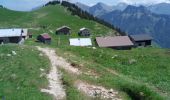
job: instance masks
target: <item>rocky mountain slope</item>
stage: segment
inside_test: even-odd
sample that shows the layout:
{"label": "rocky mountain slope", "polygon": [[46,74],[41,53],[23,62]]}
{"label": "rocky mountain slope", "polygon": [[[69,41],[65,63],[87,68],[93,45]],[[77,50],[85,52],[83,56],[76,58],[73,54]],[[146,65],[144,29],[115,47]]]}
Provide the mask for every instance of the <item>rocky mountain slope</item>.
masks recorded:
{"label": "rocky mountain slope", "polygon": [[[138,6],[128,5],[124,3],[121,3],[115,6],[107,6],[109,5],[101,6],[100,3],[88,8],[89,9],[94,8],[99,8],[97,9],[92,9],[94,10],[90,12],[89,10],[87,11],[96,16],[102,19],[103,19],[108,22],[119,28],[129,34],[149,34],[153,37],[155,42],[160,46],[164,48],[170,48],[170,44],[169,46],[170,40],[169,41],[170,35],[170,31],[169,27],[170,23],[170,16],[169,14],[170,4],[166,3],[162,3],[154,5],[148,6]],[[106,10],[106,8],[110,8],[112,10]]]}
{"label": "rocky mountain slope", "polygon": [[119,27],[126,32],[130,34],[143,34],[141,33],[149,34],[154,37],[154,41],[160,45],[162,47],[166,48],[170,48],[170,44],[169,46],[170,40],[169,41],[170,35],[170,27],[169,29],[170,23],[170,16],[162,15],[155,14],[149,11],[146,7],[142,6],[137,7],[133,6],[129,6],[123,11],[114,11],[106,14],[100,17],[108,22],[109,22],[118,27]]}
{"label": "rocky mountain slope", "polygon": [[153,5],[146,7],[152,12],[158,14],[170,15],[170,4],[168,3],[161,3],[159,4]]}

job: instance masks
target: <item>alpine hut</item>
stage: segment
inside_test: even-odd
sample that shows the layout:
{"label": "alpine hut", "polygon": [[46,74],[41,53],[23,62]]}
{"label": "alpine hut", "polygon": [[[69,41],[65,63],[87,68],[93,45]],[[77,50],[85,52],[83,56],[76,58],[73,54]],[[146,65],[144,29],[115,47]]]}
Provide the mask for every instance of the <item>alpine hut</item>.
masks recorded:
{"label": "alpine hut", "polygon": [[71,34],[70,30],[71,32],[71,28],[67,26],[63,26],[61,27],[56,30],[56,34],[59,35],[70,35]]}
{"label": "alpine hut", "polygon": [[15,43],[22,44],[27,37],[28,30],[26,29],[0,29],[0,44],[5,43]]}
{"label": "alpine hut", "polygon": [[121,50],[131,49],[134,45],[133,43],[128,36],[120,36],[112,37],[108,36],[110,37],[96,37],[96,41],[99,47],[111,48]]}
{"label": "alpine hut", "polygon": [[51,38],[49,34],[45,33],[40,35],[37,37],[37,39],[39,42],[43,42],[45,44],[51,44]]}
{"label": "alpine hut", "polygon": [[85,28],[81,28],[78,33],[79,36],[90,36],[91,34],[89,29]]}
{"label": "alpine hut", "polygon": [[149,35],[147,34],[141,34],[139,35],[131,35],[129,36],[131,40],[132,40],[136,47],[141,46],[146,47],[147,46],[151,46],[153,38]]}

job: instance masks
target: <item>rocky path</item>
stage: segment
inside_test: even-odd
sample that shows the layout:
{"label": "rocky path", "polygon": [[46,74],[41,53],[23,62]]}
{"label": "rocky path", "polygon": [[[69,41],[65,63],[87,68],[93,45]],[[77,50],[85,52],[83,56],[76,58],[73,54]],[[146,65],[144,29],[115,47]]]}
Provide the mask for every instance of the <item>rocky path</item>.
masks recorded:
{"label": "rocky path", "polygon": [[78,75],[82,74],[82,72],[77,68],[76,68],[69,63],[63,58],[58,56],[55,54],[55,55],[57,59],[57,65],[64,69],[68,72],[73,74]]}
{"label": "rocky path", "polygon": [[81,81],[77,81],[76,83],[76,87],[79,88],[77,89],[83,92],[88,96],[93,98],[97,98],[96,97],[101,99],[102,100],[123,100],[117,95],[120,94],[116,91],[112,89],[109,89],[109,90],[101,86],[91,85],[87,83]]}
{"label": "rocky path", "polygon": [[48,77],[49,83],[49,89],[41,89],[42,92],[48,93],[54,96],[56,100],[63,100],[65,98],[66,94],[62,84],[61,78],[61,74],[59,72],[57,68],[59,64],[58,59],[56,55],[55,50],[47,48],[43,48],[37,47],[39,51],[40,51],[46,55],[49,59],[51,63],[51,68],[50,72],[47,77]]}
{"label": "rocky path", "polygon": [[[61,79],[61,75],[58,70],[59,67],[64,69],[70,73],[74,74],[75,75],[79,75],[83,73],[78,69],[73,66],[69,63],[63,58],[58,56],[55,51],[54,49],[49,48],[45,48],[37,47],[39,51],[40,51],[46,55],[49,59],[51,62],[52,67],[50,73],[48,75],[49,85],[49,89],[43,89],[40,91],[45,92],[51,94],[55,97],[56,100],[61,100],[65,99],[66,95],[65,91],[63,87]],[[76,88],[80,91],[84,93],[88,96],[94,98],[99,97],[100,99],[118,100],[123,100],[117,95],[119,94],[118,91],[111,89],[109,89],[109,90],[101,86],[91,85],[85,82],[81,81],[76,81],[75,84]],[[89,72],[90,75],[94,73],[90,72]],[[85,75],[88,72],[84,72]]]}

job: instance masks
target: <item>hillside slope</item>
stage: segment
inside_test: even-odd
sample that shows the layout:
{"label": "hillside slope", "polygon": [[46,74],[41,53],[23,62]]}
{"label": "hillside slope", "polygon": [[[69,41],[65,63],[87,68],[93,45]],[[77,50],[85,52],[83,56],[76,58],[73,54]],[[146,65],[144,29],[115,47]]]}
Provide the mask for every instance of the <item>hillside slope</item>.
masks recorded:
{"label": "hillside slope", "polygon": [[91,21],[79,18],[78,16],[72,16],[70,12],[65,9],[61,6],[58,5],[54,6],[48,6],[38,10],[30,12],[17,12],[8,10],[1,8],[0,9],[1,18],[0,21],[0,28],[6,27],[4,28],[16,27],[20,27],[35,28],[33,29],[45,27],[43,30],[46,30],[48,33],[50,29],[51,30],[54,32],[57,28],[63,26],[61,25],[66,25],[72,28],[72,33],[76,33],[78,32],[80,28],[85,27],[89,28],[92,32],[94,35],[111,33],[115,34],[115,31],[108,28],[104,26],[93,21]]}
{"label": "hillside slope", "polygon": [[[168,95],[170,94],[169,81],[170,80],[169,73],[170,69],[169,64],[170,66],[169,59],[170,61],[169,51],[157,48],[142,48],[134,49],[126,51],[119,51],[106,48],[105,49],[96,47],[95,48],[89,47],[70,47],[68,39],[71,37],[78,37],[77,34],[79,28],[84,27],[90,28],[93,34],[92,38],[99,35],[114,35],[116,31],[106,27],[93,21],[82,19],[77,16],[72,16],[70,12],[65,8],[59,5],[50,6],[44,7],[38,10],[30,12],[17,12],[11,11],[4,9],[0,9],[4,12],[0,12],[1,16],[0,17],[1,18],[5,19],[0,21],[0,28],[17,27],[26,27],[30,29],[29,31],[33,34],[33,38],[26,41],[26,45],[30,46],[34,45],[37,46],[53,48],[53,50],[56,50],[56,54],[65,58],[69,62],[71,66],[79,70],[84,73],[77,75],[67,72],[67,70],[61,69],[63,73],[63,77],[62,79],[66,89],[67,95],[67,100],[88,100],[84,94],[79,93],[75,85],[76,81],[83,81],[93,85],[102,86],[108,89],[113,89],[118,91],[120,97],[124,100],[128,99],[137,100],[167,100],[169,99]],[[52,45],[43,45],[45,44],[35,42],[37,34],[44,33],[49,33],[52,37]],[[56,28],[63,25],[69,25],[72,29],[72,36],[59,36],[55,35]],[[39,54],[39,52],[33,53],[28,46],[28,51],[24,49],[24,51],[17,51],[25,54],[21,61],[19,58],[15,58],[15,60],[10,62],[14,63],[15,61],[22,62],[25,64],[28,59],[26,54],[35,55]],[[30,60],[40,61],[38,64],[48,65],[48,61],[44,61],[44,57],[38,58]],[[33,69],[27,69],[28,73]],[[13,50],[13,48],[9,48],[9,51]],[[8,59],[4,59],[4,63]],[[4,46],[0,51],[5,52],[5,50],[1,50]],[[44,68],[48,70],[47,66]],[[3,84],[7,83],[5,80]],[[7,17],[9,14],[12,16]],[[18,71],[22,71],[19,68]],[[66,64],[61,64],[64,66]],[[46,97],[49,99],[51,97]],[[2,62],[2,66],[4,65]],[[19,66],[21,66],[19,62]],[[35,99],[38,100],[39,98]]]}
{"label": "hillside slope", "polygon": [[[44,56],[39,56],[40,52],[34,48],[29,46],[8,45],[3,45],[5,46],[0,46],[0,99],[11,100],[52,100],[52,97],[44,93],[40,92],[41,87],[42,88],[46,88],[48,84],[48,82],[45,76],[41,74],[44,73],[48,73],[49,67],[50,65],[48,59]],[[41,69],[44,69],[43,73],[41,70]]]}

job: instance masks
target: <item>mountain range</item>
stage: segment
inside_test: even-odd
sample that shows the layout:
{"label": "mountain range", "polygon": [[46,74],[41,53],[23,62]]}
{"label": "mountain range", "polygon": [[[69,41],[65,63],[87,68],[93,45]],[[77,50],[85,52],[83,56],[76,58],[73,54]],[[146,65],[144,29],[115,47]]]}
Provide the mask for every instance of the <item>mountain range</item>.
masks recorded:
{"label": "mountain range", "polygon": [[148,9],[149,10],[154,13],[159,14],[161,14],[170,15],[170,4],[168,3],[159,3],[161,4],[152,5],[147,7]]}
{"label": "mountain range", "polygon": [[115,10],[124,10],[128,5],[125,3],[120,3],[116,5],[112,6],[110,6],[100,2],[93,6],[91,6],[91,7],[86,5],[79,2],[77,2],[76,5],[80,8],[90,13],[91,14],[95,15],[93,16],[98,16],[98,17],[105,14]]}
{"label": "mountain range", "polygon": [[[91,13],[92,14],[96,13],[97,12],[101,12],[101,10],[103,11],[105,10],[106,12],[104,13],[110,12],[116,10],[121,10],[121,11],[126,9],[128,6],[128,4],[124,3],[119,3],[116,5],[112,5],[114,6],[107,5],[103,3],[100,2],[95,5],[91,6],[88,6],[79,2],[77,2],[76,5],[82,9]],[[142,5],[144,6],[150,11],[153,13],[158,14],[170,15],[170,4],[168,3],[158,3],[160,4],[156,4],[147,6],[148,5]],[[132,5],[138,7],[141,5]],[[101,13],[100,15],[102,15]]]}
{"label": "mountain range", "polygon": [[[84,9],[95,16],[96,16],[110,23],[124,31],[129,35],[134,34],[149,34],[154,38],[154,42],[160,46],[161,47],[166,48],[170,48],[170,25],[170,16],[168,10],[168,8],[170,12],[170,4],[164,3],[154,5],[146,6],[137,6],[124,4],[122,3],[115,6],[108,6],[105,4],[100,3],[88,8],[88,10]],[[91,11],[91,9],[94,9],[95,7],[95,10]],[[79,7],[81,8],[80,4]],[[107,9],[110,8],[109,10]],[[111,12],[110,10],[111,8]]]}

